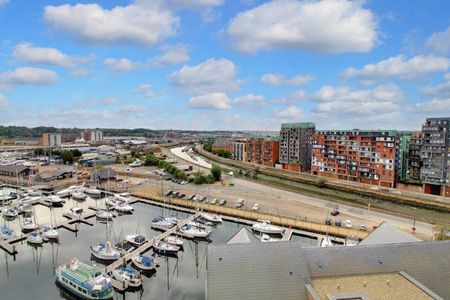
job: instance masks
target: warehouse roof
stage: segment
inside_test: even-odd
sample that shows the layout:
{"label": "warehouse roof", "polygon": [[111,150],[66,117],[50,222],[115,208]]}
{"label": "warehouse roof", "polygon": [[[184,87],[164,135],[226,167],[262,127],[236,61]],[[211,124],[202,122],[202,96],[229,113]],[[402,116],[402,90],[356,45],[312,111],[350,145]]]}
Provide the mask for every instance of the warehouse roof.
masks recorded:
{"label": "warehouse roof", "polygon": [[379,225],[377,229],[367,236],[364,240],[359,243],[359,245],[369,245],[378,244],[395,243],[414,242],[418,242],[422,240],[413,235],[406,232],[402,231],[396,227],[384,222]]}
{"label": "warehouse roof", "polygon": [[219,147],[226,147],[232,145],[232,143],[229,139],[223,138],[218,138],[214,140],[214,142],[212,146]]}
{"label": "warehouse roof", "polygon": [[23,165],[0,165],[0,172],[5,172],[20,173],[30,168]]}
{"label": "warehouse roof", "polygon": [[241,243],[246,243],[259,242],[259,239],[246,227],[242,227],[241,230],[240,230],[227,242],[228,244]]}

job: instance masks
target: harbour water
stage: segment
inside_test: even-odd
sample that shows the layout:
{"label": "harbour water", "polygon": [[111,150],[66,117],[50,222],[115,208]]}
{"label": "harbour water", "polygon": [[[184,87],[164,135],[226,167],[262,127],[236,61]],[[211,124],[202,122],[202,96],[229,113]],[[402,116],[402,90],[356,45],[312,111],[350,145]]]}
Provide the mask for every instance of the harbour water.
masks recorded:
{"label": "harbour water", "polygon": [[[93,226],[80,223],[78,232],[74,233],[64,229],[59,229],[60,238],[58,243],[46,243],[41,247],[35,248],[27,245],[26,241],[16,244],[18,253],[14,262],[13,257],[0,250],[0,299],[28,300],[73,299],[57,287],[54,282],[54,268],[76,257],[85,262],[92,263],[89,246],[105,240],[106,232],[106,225],[92,218]],[[155,274],[148,278],[144,278],[143,290],[121,294],[116,293],[115,299],[204,299],[205,295],[206,263],[206,251],[208,243],[215,244],[225,243],[244,225],[225,221],[220,225],[213,229],[210,242],[202,241],[185,240],[184,250],[178,254],[178,258],[155,255],[155,259],[160,265]],[[183,219],[189,214],[141,203],[136,203],[132,205],[135,209],[134,214],[117,216],[112,222],[111,235],[111,241],[118,241],[123,238],[125,234],[135,233],[139,228],[139,232],[150,239],[160,233],[149,228],[153,218],[163,215],[167,216],[172,215]],[[50,223],[52,214],[59,221],[63,220],[62,213],[69,208],[74,206],[83,207],[85,211],[91,206],[104,206],[104,199],[96,200],[89,198],[83,202],[67,201],[63,208],[55,208],[51,213],[49,208],[41,205],[35,205],[36,218],[39,224]],[[307,246],[315,245],[316,240],[303,237],[293,236],[293,240],[299,240]],[[19,233],[20,225],[20,219],[8,223]],[[149,250],[148,255],[153,255],[153,251]]]}

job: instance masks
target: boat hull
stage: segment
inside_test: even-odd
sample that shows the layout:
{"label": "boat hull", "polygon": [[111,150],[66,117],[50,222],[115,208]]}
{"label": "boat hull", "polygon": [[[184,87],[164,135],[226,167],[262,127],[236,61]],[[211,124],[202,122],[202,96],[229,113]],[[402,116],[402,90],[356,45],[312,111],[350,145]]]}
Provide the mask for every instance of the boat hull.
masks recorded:
{"label": "boat hull", "polygon": [[70,285],[66,284],[57,277],[56,276],[55,281],[56,285],[67,293],[68,293],[72,296],[73,296],[77,299],[96,300],[108,300],[113,299],[114,295],[113,291],[107,295],[103,297],[90,297],[78,292],[79,291],[75,288],[71,287]]}

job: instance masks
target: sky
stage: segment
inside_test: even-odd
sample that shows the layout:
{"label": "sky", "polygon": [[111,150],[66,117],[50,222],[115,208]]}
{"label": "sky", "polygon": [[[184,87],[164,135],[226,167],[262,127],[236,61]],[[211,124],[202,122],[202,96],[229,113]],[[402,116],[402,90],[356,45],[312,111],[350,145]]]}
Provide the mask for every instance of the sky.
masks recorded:
{"label": "sky", "polygon": [[279,130],[282,122],[314,122],[318,129],[382,129],[419,130],[426,117],[450,116],[450,1],[397,0],[360,1],[338,0],[188,0],[80,1],[57,0],[49,1],[0,0],[0,125],[43,126],[93,128],[135,128],[201,130]]}

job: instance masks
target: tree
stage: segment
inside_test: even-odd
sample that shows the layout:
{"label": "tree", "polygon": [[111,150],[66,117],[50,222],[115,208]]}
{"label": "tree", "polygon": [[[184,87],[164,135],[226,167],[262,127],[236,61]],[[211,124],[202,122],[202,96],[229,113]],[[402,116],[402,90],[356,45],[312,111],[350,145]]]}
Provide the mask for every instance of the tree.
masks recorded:
{"label": "tree", "polygon": [[64,164],[71,163],[69,164],[73,163],[74,158],[72,152],[68,151],[62,151],[61,154],[61,158]]}
{"label": "tree", "polygon": [[212,150],[213,140],[209,139],[205,140],[203,142],[203,149],[206,151],[211,152]]}
{"label": "tree", "polygon": [[221,166],[215,165],[213,165],[211,169],[211,173],[213,176],[215,180],[216,181],[220,181],[221,179],[222,171],[220,167]]}
{"label": "tree", "polygon": [[316,182],[316,185],[320,188],[322,188],[326,186],[327,181],[325,179],[321,178]]}
{"label": "tree", "polygon": [[148,154],[145,160],[144,165],[147,166],[158,166],[160,161],[155,155],[151,153],[152,154]]}
{"label": "tree", "polygon": [[82,153],[77,149],[73,149],[75,150],[71,150],[71,152],[74,158],[77,158],[82,157]]}
{"label": "tree", "polygon": [[206,183],[211,184],[215,183],[216,179],[215,178],[212,174],[209,174],[205,179]]}
{"label": "tree", "polygon": [[197,184],[202,184],[206,182],[205,176],[204,175],[202,171],[199,171],[194,174],[194,183]]}

